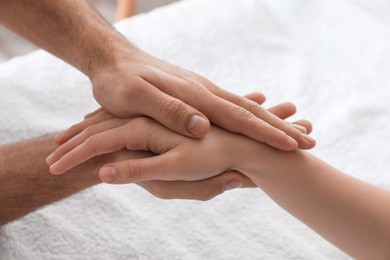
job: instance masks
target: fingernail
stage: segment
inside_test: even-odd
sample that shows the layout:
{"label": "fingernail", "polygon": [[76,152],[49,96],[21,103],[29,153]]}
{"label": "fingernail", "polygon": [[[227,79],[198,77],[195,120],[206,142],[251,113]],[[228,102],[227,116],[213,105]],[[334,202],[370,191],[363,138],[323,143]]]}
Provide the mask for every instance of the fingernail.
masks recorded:
{"label": "fingernail", "polygon": [[225,191],[235,189],[241,187],[243,184],[244,183],[240,180],[232,180],[230,181],[225,184]]}
{"label": "fingernail", "polygon": [[296,140],[289,136],[287,136],[288,138],[288,142],[289,140],[290,145],[296,149],[298,148],[298,142]]}
{"label": "fingernail", "polygon": [[107,167],[102,168],[100,173],[100,177],[102,181],[108,183],[113,183],[111,182],[115,181],[116,173],[115,167],[109,166]]}
{"label": "fingernail", "polygon": [[54,153],[50,154],[46,159],[46,163],[50,166],[53,162]]}
{"label": "fingernail", "polygon": [[198,115],[192,115],[190,119],[188,125],[188,131],[196,136],[202,136],[207,133],[208,129],[209,129],[210,125],[209,121],[205,119],[205,118]]}
{"label": "fingernail", "polygon": [[302,134],[303,139],[309,144],[315,143],[315,139],[314,139],[311,137],[305,134]]}
{"label": "fingernail", "polygon": [[49,170],[51,173],[56,175],[59,174],[58,169],[57,170],[59,163],[60,162],[57,162],[53,164],[49,167]]}
{"label": "fingernail", "polygon": [[290,124],[291,127],[293,127],[298,130],[302,133],[306,134],[307,132],[306,128],[302,126],[295,124]]}
{"label": "fingernail", "polygon": [[64,133],[60,133],[56,135],[55,136],[55,140],[57,140],[61,138],[62,137]]}

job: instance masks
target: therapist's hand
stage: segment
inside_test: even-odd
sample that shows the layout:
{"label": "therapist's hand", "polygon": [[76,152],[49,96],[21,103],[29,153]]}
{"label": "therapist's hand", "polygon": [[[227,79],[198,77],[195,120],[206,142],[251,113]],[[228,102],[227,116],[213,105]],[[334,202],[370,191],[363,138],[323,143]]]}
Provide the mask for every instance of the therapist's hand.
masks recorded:
{"label": "therapist's hand", "polygon": [[253,188],[258,187],[247,176],[235,171],[230,171],[208,179],[197,181],[163,181],[155,180],[135,183],[140,186],[155,196],[161,199],[184,199],[206,201],[224,193],[226,191],[238,188]]}
{"label": "therapist's hand", "polygon": [[[235,133],[240,133],[258,141],[262,142],[279,149],[289,151],[294,150],[298,147],[308,149],[314,147],[314,141],[269,112],[262,107],[249,100],[222,89],[203,77],[155,58],[141,51],[134,48],[132,52],[126,51],[117,51],[122,57],[111,64],[106,64],[101,68],[96,66],[89,75],[93,85],[93,92],[96,99],[105,110],[119,117],[128,117],[147,116],[154,119],[169,129],[186,136],[196,138],[204,136],[210,128],[209,120],[214,124]],[[58,143],[61,144],[68,140],[66,135],[57,138]]]}

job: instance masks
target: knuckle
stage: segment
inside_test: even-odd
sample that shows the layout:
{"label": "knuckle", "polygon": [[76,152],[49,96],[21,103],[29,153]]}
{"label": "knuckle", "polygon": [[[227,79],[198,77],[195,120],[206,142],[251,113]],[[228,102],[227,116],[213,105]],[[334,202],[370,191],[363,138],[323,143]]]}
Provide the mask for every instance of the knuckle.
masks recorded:
{"label": "knuckle", "polygon": [[[142,150],[148,148],[148,144],[150,139],[150,135],[155,131],[156,122],[154,122],[154,120],[144,117],[138,117],[130,122],[129,125],[122,126],[123,132],[127,132],[126,128],[127,129],[131,129],[131,132],[125,143],[127,149],[132,150]],[[127,127],[130,126],[132,127]]]}
{"label": "knuckle", "polygon": [[220,88],[215,84],[206,78],[202,76],[198,75],[197,76],[198,81],[202,83],[202,85],[204,85],[207,89],[211,91],[214,91]]}
{"label": "knuckle", "polygon": [[68,133],[76,134],[82,131],[82,127],[80,122],[79,124],[72,125],[68,130]]}
{"label": "knuckle", "polygon": [[91,135],[95,134],[95,128],[94,126],[90,126],[86,128],[82,131],[82,134],[86,137],[93,136]]}
{"label": "knuckle", "polygon": [[137,98],[137,99],[143,96],[145,92],[145,88],[138,82],[132,82],[128,85],[127,86],[128,90],[128,94],[129,98]]}
{"label": "knuckle", "polygon": [[251,112],[244,108],[240,106],[237,106],[236,109],[237,114],[242,118],[242,119],[247,120],[253,117],[253,114]]}
{"label": "knuckle", "polygon": [[237,114],[239,118],[242,123],[236,124],[235,123],[235,127],[234,131],[238,133],[241,133],[246,130],[248,125],[243,122],[247,122],[246,123],[254,117],[254,116],[251,112],[240,106],[236,106],[235,108],[236,116]]}
{"label": "knuckle", "polygon": [[117,90],[118,91],[117,93],[119,97],[123,97],[126,101],[134,102],[133,101],[140,99],[140,97],[142,97],[145,92],[145,90],[138,80],[133,80],[129,81],[125,84],[121,85]]}
{"label": "knuckle", "polygon": [[253,106],[255,107],[253,108],[256,115],[261,118],[265,115],[269,113],[271,113],[262,106],[256,105],[257,106]]}
{"label": "knuckle", "polygon": [[98,137],[96,136],[90,136],[85,140],[84,145],[88,150],[91,153],[95,155],[99,153],[97,145]]}
{"label": "knuckle", "polygon": [[200,79],[196,77],[193,79],[194,78],[187,79],[187,81],[185,84],[185,89],[189,90],[192,95],[194,96],[198,96],[207,95],[211,93],[209,92],[213,92],[213,88],[210,83],[203,81],[201,77]]}
{"label": "knuckle", "polygon": [[161,110],[160,112],[163,114],[166,120],[175,121],[179,120],[184,118],[186,114],[186,109],[185,104],[181,101],[176,99],[172,99],[168,101],[167,101],[162,105]]}
{"label": "knuckle", "polygon": [[126,178],[130,181],[135,180],[140,176],[142,175],[142,168],[140,163],[135,160],[130,160],[128,161],[127,161],[125,165],[126,165],[125,170],[126,170],[125,174]]}
{"label": "knuckle", "polygon": [[201,80],[198,80],[196,77],[195,79],[191,79],[186,83],[187,87],[193,91],[201,90],[205,88],[205,86],[207,90],[208,88],[208,83]]}
{"label": "knuckle", "polygon": [[240,107],[244,108],[248,105],[249,101],[245,98],[240,96],[233,93],[226,93],[227,97],[228,95],[228,100],[233,103]]}

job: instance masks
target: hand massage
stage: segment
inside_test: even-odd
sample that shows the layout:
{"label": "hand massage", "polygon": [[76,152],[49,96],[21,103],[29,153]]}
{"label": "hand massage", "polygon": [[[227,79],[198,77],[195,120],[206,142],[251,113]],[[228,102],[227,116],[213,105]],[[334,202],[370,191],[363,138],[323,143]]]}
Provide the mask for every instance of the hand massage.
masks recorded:
{"label": "hand massage", "polygon": [[[0,259],[350,259],[390,259],[390,183],[386,173],[390,168],[387,149],[377,149],[390,139],[387,121],[390,78],[383,72],[390,68],[388,24],[367,14],[364,4],[352,1],[293,1],[287,5],[270,1],[185,0],[149,13],[126,19],[112,27],[88,1],[0,0],[0,22],[9,29],[44,49],[0,64],[0,117],[2,121],[0,144]],[[330,31],[323,25],[332,22],[341,24]],[[361,39],[359,29],[372,36]],[[368,83],[381,85],[371,92]],[[372,5],[371,13],[380,12],[381,8]],[[316,140],[310,136],[314,127],[318,134]],[[266,99],[264,92],[272,106],[265,108]],[[297,106],[302,115],[296,120]],[[365,58],[368,64],[355,62]]]}

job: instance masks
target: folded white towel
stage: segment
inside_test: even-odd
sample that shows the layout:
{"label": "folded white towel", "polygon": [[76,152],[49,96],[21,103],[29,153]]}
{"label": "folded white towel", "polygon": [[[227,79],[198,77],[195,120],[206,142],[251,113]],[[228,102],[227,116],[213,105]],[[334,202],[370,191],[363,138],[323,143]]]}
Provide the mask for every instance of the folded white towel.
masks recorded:
{"label": "folded white towel", "polygon": [[[300,107],[299,116],[313,120],[318,147],[312,152],[348,173],[375,184],[390,188],[388,173],[390,166],[389,156],[390,132],[388,99],[390,101],[390,37],[389,10],[385,0],[372,1],[368,7],[364,1],[332,0],[327,1],[284,0],[188,0],[118,23],[118,29],[143,49],[161,58],[204,75],[223,87],[240,94],[262,90],[269,98],[270,104],[291,100]],[[0,259],[347,259],[349,258],[281,209],[258,189],[231,191],[209,202],[161,201],[134,185],[118,186],[100,185],[63,201],[47,207],[0,229]],[[0,65],[0,142],[7,142],[61,130],[80,120],[84,114],[97,107],[92,97],[88,79],[66,64],[41,51],[15,59]]]}

